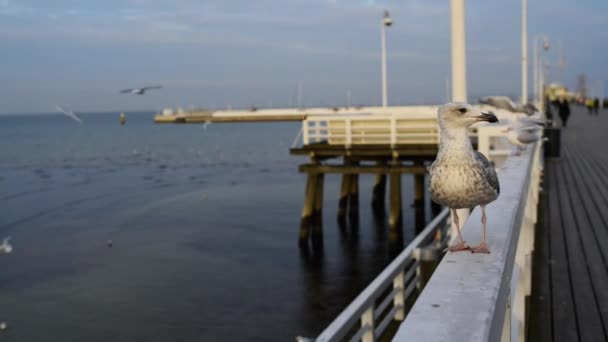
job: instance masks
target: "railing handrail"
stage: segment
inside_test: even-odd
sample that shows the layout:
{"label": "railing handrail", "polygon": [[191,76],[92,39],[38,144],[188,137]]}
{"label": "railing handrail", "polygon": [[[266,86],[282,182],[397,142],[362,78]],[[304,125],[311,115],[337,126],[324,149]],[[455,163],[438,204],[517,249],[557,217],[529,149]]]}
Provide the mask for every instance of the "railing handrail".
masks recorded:
{"label": "railing handrail", "polygon": [[[520,157],[510,157],[499,175],[502,192],[498,200],[487,207],[489,242],[492,254],[448,253],[442,260],[395,336],[394,341],[409,341],[413,340],[428,341],[510,341],[523,339],[525,324],[525,297],[530,291],[530,262],[533,243],[540,176],[540,143],[533,143],[533,148]],[[476,210],[469,218],[463,228],[465,239],[474,242],[481,239],[480,210]]]}
{"label": "railing handrail", "polygon": [[342,312],[314,341],[336,341],[341,339],[354,325],[361,317],[365,311],[374,306],[374,303],[386,288],[391,285],[397,275],[406,267],[413,257],[414,251],[434,233],[446,220],[450,211],[444,209],[441,213],[437,215],[411,243],[380,273]]}

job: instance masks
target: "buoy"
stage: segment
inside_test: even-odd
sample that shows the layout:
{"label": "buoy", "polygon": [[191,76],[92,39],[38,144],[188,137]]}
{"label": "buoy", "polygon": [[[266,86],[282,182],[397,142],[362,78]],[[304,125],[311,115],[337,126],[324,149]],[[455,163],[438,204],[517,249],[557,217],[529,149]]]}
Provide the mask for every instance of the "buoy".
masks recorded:
{"label": "buoy", "polygon": [[126,121],[126,117],[124,113],[124,112],[120,114],[120,123],[121,125],[125,125]]}

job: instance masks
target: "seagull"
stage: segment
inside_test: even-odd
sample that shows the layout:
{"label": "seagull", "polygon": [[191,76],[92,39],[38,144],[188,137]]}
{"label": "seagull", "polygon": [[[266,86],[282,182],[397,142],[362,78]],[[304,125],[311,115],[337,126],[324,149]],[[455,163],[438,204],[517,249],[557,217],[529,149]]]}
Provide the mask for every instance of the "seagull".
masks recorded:
{"label": "seagull", "polygon": [[9,237],[7,237],[3,239],[2,244],[0,244],[0,252],[3,252],[7,254],[12,252],[13,248],[12,245],[9,244],[10,239],[12,238]]}
{"label": "seagull", "polygon": [[[485,237],[486,221],[485,206],[498,198],[500,192],[499,181],[493,166],[482,153],[474,151],[467,133],[468,127],[478,122],[485,121],[491,123],[499,122],[497,118],[493,113],[484,113],[468,104],[455,102],[442,105],[438,110],[438,121],[440,129],[440,138],[439,151],[435,160],[429,168],[430,180],[430,192],[432,200],[451,209],[458,234],[458,243],[448,248],[449,251],[470,250],[477,253],[490,253]],[[468,208],[472,209],[478,205],[482,208],[482,241],[477,247],[469,247],[462,238],[456,209]]]}
{"label": "seagull", "polygon": [[61,107],[60,106],[56,106],[56,109],[77,122],[81,124],[83,123],[83,119],[82,121],[72,110],[65,110]]}
{"label": "seagull", "polygon": [[120,93],[128,93],[138,95],[144,95],[147,90],[155,89],[159,89],[163,87],[159,85],[160,86],[150,86],[139,88],[133,88],[121,90]]}
{"label": "seagull", "polygon": [[513,112],[519,112],[524,113],[528,115],[532,115],[538,111],[534,105],[530,104],[517,104],[512,101],[509,97],[505,96],[486,96],[480,98],[479,101],[481,104],[485,104],[493,106],[500,109],[504,109]]}
{"label": "seagull", "polygon": [[539,140],[542,134],[542,128],[545,124],[543,120],[536,119],[529,117],[523,117],[511,123],[507,129],[502,132],[506,134],[508,140],[518,148],[516,155],[518,155],[525,150],[526,145]]}

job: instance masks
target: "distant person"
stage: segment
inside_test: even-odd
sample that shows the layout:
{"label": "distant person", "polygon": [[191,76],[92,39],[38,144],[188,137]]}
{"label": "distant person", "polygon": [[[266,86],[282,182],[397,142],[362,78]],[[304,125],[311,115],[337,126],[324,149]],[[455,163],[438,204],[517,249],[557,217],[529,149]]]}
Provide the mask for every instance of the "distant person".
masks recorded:
{"label": "distant person", "polygon": [[596,97],[594,100],[594,111],[597,116],[599,113],[599,104],[600,106],[599,98]]}
{"label": "distant person", "polygon": [[567,122],[570,115],[570,108],[567,99],[563,98],[562,97],[559,101],[558,106],[558,114],[560,118],[562,123],[562,127],[566,127],[567,126]]}
{"label": "distant person", "polygon": [[587,98],[585,101],[585,105],[588,111],[588,114],[591,115],[592,115],[593,111],[594,100],[591,98]]}

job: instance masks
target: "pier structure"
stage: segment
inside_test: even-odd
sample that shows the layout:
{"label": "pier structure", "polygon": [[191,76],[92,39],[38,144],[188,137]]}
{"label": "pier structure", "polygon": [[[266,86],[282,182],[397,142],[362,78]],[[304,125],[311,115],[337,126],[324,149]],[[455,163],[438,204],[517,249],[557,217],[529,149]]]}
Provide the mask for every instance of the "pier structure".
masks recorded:
{"label": "pier structure", "polygon": [[[430,237],[447,225],[447,210],[438,216],[394,260],[315,340],[320,341],[372,341],[381,340],[404,341],[416,340],[437,341],[602,341],[608,340],[608,253],[604,247],[608,242],[608,183],[605,176],[608,171],[608,159],[600,146],[606,140],[604,130],[608,122],[608,116],[587,116],[580,107],[573,109],[573,115],[568,127],[561,129],[561,148],[553,145],[557,140],[541,140],[531,145],[520,155],[509,155],[497,169],[502,191],[500,197],[486,208],[488,219],[488,240],[492,254],[449,253],[442,256],[430,279],[420,271],[428,246],[445,246]],[[475,242],[481,238],[480,210],[475,210],[461,228],[466,241]],[[483,136],[497,134],[489,127],[479,131],[479,149],[487,145]],[[501,149],[491,145],[490,153],[499,154]],[[454,234],[448,234],[447,241],[453,240]]]}
{"label": "pier structure", "polygon": [[[299,171],[307,174],[307,182],[299,236],[299,246],[306,247],[311,239],[314,248],[322,239],[321,217],[323,193],[323,182],[326,174],[337,174],[341,176],[337,221],[342,227],[348,222],[359,222],[359,176],[366,175],[375,175],[371,205],[374,216],[380,219],[384,219],[388,208],[388,219],[390,234],[398,234],[403,221],[403,213],[402,174],[414,174],[412,203],[416,210],[417,232],[424,228],[425,178],[426,168],[436,155],[439,137],[439,131],[434,110],[430,109],[424,112],[393,114],[359,115],[321,115],[311,116],[302,121],[302,128],[300,132],[301,146],[293,146],[290,151],[294,155],[308,156],[310,162],[299,165]],[[386,206],[387,189],[389,202]],[[434,206],[438,213],[439,208]]]}
{"label": "pier structure", "polygon": [[273,109],[254,108],[239,110],[210,110],[202,109],[185,111],[180,109],[166,109],[155,115],[154,120],[157,123],[194,123],[226,123],[249,122],[266,122],[299,121],[315,116],[338,115],[389,115],[407,112],[410,113],[425,113],[437,106],[391,106],[387,107],[375,106],[357,106],[339,107],[334,107],[289,108],[271,108]]}
{"label": "pier structure", "polygon": [[[407,201],[415,208],[415,223],[416,233],[420,233],[425,227],[425,201],[427,168],[435,158],[438,151],[439,131],[437,120],[437,106],[403,107],[400,112],[396,109],[389,113],[347,115],[341,114],[309,116],[302,121],[302,127],[290,151],[294,155],[308,156],[310,162],[299,165],[299,171],[308,176],[299,235],[299,246],[309,246],[308,238],[315,247],[322,239],[321,217],[324,174],[337,174],[341,176],[337,222],[342,226],[348,221],[357,222],[359,215],[359,176],[366,175],[375,175],[371,205],[375,217],[381,219],[388,213],[389,232],[393,237],[402,230],[404,195],[401,190],[403,173],[413,175],[413,192]],[[503,164],[511,152],[510,146],[504,142],[504,126],[480,125],[471,132],[472,144],[499,166]],[[514,114],[493,107],[483,106],[483,110],[491,110],[504,119]],[[431,209],[434,215],[440,212],[441,207],[431,201]]]}

